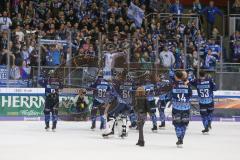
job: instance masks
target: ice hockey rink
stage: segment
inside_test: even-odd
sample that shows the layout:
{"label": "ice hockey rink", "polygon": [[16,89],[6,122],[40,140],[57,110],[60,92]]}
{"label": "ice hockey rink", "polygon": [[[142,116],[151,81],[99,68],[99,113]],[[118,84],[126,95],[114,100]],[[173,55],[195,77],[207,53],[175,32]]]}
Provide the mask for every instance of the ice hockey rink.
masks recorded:
{"label": "ice hockey rink", "polygon": [[156,133],[151,133],[151,123],[147,122],[144,129],[145,133],[145,139],[146,143],[145,147],[140,147],[135,145],[138,138],[138,132],[135,130],[130,130],[128,138],[122,139],[116,136],[106,139],[101,138],[101,131],[97,129],[94,131],[90,131],[90,122],[59,122],[58,127],[56,132],[47,132],[43,129],[45,124],[41,121],[0,121],[0,160],[122,160],[126,159],[141,160],[210,160],[239,160],[239,155],[240,151],[239,147],[240,143],[240,122],[215,122],[209,135],[202,135],[201,132],[202,126],[200,122],[190,122],[184,142],[183,148],[177,148],[175,144],[176,138],[171,122],[168,122],[165,130],[160,130]]}

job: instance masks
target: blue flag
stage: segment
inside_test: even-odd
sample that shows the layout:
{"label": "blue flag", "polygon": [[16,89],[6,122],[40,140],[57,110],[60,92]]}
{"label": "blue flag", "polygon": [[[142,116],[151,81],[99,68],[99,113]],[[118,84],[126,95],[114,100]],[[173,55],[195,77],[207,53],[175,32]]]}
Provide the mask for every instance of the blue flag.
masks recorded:
{"label": "blue flag", "polygon": [[128,18],[132,19],[137,27],[141,27],[144,16],[144,11],[142,9],[135,5],[131,2],[131,4],[128,9]]}

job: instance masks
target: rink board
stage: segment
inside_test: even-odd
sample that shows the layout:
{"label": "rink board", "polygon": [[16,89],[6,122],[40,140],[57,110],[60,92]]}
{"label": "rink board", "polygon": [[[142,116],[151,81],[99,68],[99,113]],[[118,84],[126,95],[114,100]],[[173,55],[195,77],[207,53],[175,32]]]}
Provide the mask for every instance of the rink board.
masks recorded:
{"label": "rink board", "polygon": [[[43,109],[45,101],[45,88],[0,88],[0,120],[40,120],[43,115]],[[227,121],[239,121],[240,113],[240,91],[216,91],[215,94],[215,113],[216,121],[226,120]],[[66,117],[74,113],[76,99],[78,88],[70,89],[67,88],[60,92],[60,105],[59,112],[62,117],[66,116]],[[192,115],[192,120],[199,120],[199,113]],[[92,97],[93,96],[89,95],[89,106],[88,113],[90,109],[92,104]],[[171,120],[171,111],[170,109],[166,111],[167,113],[168,120]],[[194,91],[193,101],[195,100],[197,104],[196,91]],[[156,101],[158,99],[156,96]]]}

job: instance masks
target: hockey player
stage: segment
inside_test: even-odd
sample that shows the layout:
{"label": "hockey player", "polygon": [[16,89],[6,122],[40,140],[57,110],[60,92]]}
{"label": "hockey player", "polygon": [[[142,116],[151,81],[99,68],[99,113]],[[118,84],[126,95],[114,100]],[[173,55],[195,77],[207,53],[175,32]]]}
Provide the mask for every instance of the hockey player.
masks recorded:
{"label": "hockey player", "polygon": [[104,115],[105,111],[105,108],[108,107],[109,104],[112,100],[112,87],[110,83],[103,78],[103,72],[100,70],[98,74],[98,77],[96,81],[92,86],[91,84],[91,89],[93,89],[93,98],[94,96],[93,104],[92,108],[91,113],[92,124],[91,129],[95,129],[96,127],[97,110],[100,114],[100,119],[101,123],[100,126],[100,130],[105,129],[106,119]]}
{"label": "hockey player", "polygon": [[157,87],[156,93],[159,97],[159,99],[157,103],[158,108],[160,117],[161,125],[160,123],[159,128],[164,128],[165,126],[165,120],[166,118],[165,113],[165,109],[167,104],[170,100],[170,95],[171,85],[169,80],[163,75],[162,75],[160,79],[157,75],[157,83],[156,87]]}
{"label": "hockey player", "polygon": [[176,146],[181,146],[183,143],[183,139],[185,135],[186,129],[189,123],[190,117],[190,107],[191,109],[190,103],[190,99],[192,95],[192,90],[190,87],[190,85],[183,81],[183,73],[179,71],[178,70],[175,74],[175,82],[173,83],[173,87],[171,92],[172,102],[172,108],[173,106],[172,112],[173,124],[175,128],[176,133],[178,140],[176,144],[178,145]]}
{"label": "hockey player", "polygon": [[214,110],[214,91],[216,90],[216,86],[212,79],[206,77],[205,73],[204,71],[200,71],[199,74],[200,78],[195,80],[191,81],[191,84],[197,88],[198,98],[199,99],[200,113],[201,115],[204,128],[204,130],[202,130],[202,133],[208,133],[211,128],[212,119],[212,115]]}
{"label": "hockey player", "polygon": [[146,84],[144,86],[145,92],[147,99],[147,107],[149,108],[151,120],[153,124],[152,132],[153,131],[157,131],[157,121],[156,110],[155,97],[155,93],[156,85],[153,84],[150,79],[149,74],[146,78]]}
{"label": "hockey player", "polygon": [[46,91],[46,96],[44,112],[45,118],[45,126],[46,124],[45,128],[47,132],[48,131],[50,126],[49,125],[51,117],[52,115],[52,131],[55,131],[57,123],[58,117],[59,100],[59,95],[57,90],[49,88],[47,88]]}
{"label": "hockey player", "polygon": [[108,113],[108,124],[104,134],[102,135],[105,137],[109,136],[114,134],[114,129],[115,125],[116,125],[118,129],[118,133],[121,138],[122,136],[122,138],[127,136],[127,115],[130,111],[131,110],[132,98],[133,87],[133,83],[130,79],[126,79],[123,83],[121,80],[123,80],[119,77],[115,82],[113,85],[115,93],[115,95],[117,98],[117,105],[113,110]]}
{"label": "hockey player", "polygon": [[136,84],[130,76],[131,75],[126,75],[126,81],[125,79],[124,86],[126,87],[122,87],[122,94],[126,96],[124,96],[125,98],[127,103],[131,108],[129,116],[130,121],[131,125],[130,124],[129,128],[136,128],[137,126],[137,116],[135,112],[134,113],[133,105],[133,101],[135,93],[136,88]]}

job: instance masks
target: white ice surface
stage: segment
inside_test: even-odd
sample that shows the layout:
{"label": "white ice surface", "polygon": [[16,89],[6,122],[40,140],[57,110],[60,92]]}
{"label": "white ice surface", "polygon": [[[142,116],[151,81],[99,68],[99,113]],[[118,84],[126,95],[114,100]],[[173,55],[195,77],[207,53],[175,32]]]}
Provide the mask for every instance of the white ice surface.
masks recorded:
{"label": "white ice surface", "polygon": [[150,132],[151,124],[149,121],[144,128],[146,145],[145,147],[139,147],[135,145],[137,141],[138,137],[137,131],[130,130],[128,138],[124,139],[118,138],[117,136],[106,139],[101,138],[101,130],[91,131],[90,128],[90,122],[59,122],[56,133],[44,131],[44,122],[0,122],[0,160],[129,160],[127,159],[136,160],[240,160],[240,123],[230,122],[215,122],[213,125],[213,129],[209,135],[202,135],[201,132],[202,126],[200,122],[190,122],[184,142],[183,148],[177,148],[175,144],[176,138],[172,125],[168,121],[166,130],[158,130],[158,133],[154,133]]}

